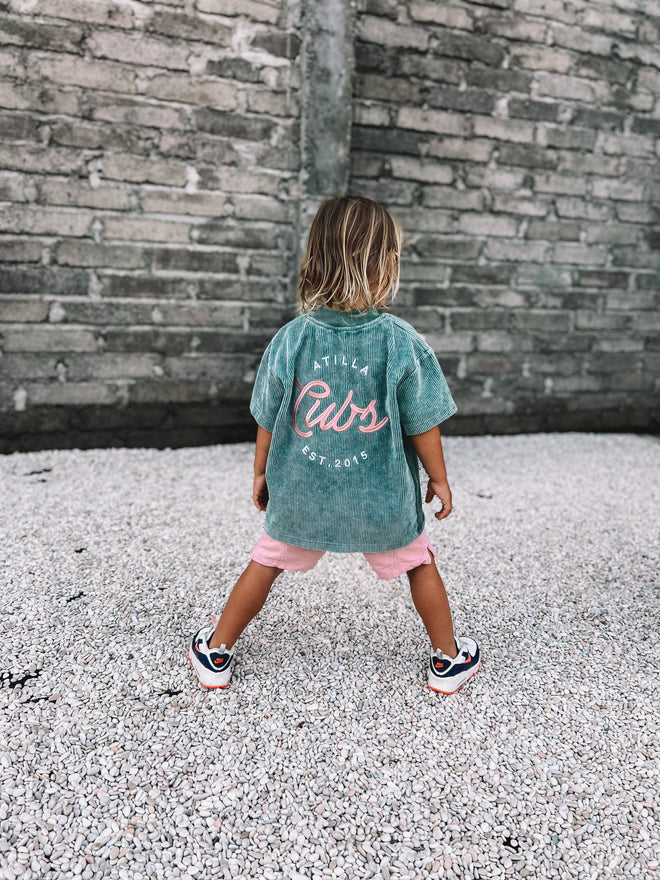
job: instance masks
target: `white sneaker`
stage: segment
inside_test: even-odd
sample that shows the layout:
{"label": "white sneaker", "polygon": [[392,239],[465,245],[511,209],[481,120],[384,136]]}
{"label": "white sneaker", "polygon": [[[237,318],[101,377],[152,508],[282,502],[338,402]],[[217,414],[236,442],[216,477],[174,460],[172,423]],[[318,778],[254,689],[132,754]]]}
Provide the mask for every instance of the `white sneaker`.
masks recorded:
{"label": "white sneaker", "polygon": [[216,629],[215,622],[207,627],[199,630],[193,638],[188,653],[188,657],[199,681],[205,688],[221,688],[226,687],[230,684],[232,662],[234,658],[234,649],[228,650],[225,643],[218,648],[210,649],[208,642]]}
{"label": "white sneaker", "polygon": [[455,658],[450,658],[439,649],[430,656],[428,676],[428,684],[429,688],[444,694],[450,694],[455,692],[474,676],[481,668],[479,645],[474,639],[467,637],[460,637],[455,639],[458,654]]}

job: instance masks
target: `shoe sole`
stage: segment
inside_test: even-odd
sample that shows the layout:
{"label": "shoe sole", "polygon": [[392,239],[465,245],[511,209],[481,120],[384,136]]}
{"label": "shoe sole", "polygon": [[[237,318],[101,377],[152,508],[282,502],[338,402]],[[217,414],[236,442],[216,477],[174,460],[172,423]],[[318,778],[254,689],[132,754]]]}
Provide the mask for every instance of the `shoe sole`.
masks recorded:
{"label": "shoe sole", "polygon": [[481,662],[466,679],[462,682],[455,688],[449,691],[444,691],[434,687],[430,684],[428,685],[429,689],[433,690],[435,692],[441,693],[445,695],[450,695],[457,692],[459,690],[473,678],[475,677],[477,673],[481,670]]}
{"label": "shoe sole", "polygon": [[192,653],[192,649],[190,648],[187,655],[192,667],[194,673],[197,679],[202,686],[207,689],[220,689],[229,687],[230,681],[225,684],[208,684],[203,681],[197,666],[197,662]]}

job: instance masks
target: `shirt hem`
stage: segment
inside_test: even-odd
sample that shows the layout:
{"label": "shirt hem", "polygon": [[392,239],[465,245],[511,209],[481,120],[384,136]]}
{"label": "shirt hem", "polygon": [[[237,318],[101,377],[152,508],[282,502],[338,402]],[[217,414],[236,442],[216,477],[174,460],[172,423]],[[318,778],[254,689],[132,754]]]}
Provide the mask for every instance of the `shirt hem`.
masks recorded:
{"label": "shirt hem", "polygon": [[257,424],[267,432],[272,433],[276,422],[276,418],[270,421],[266,418],[262,412],[251,407],[250,408],[250,412]]}
{"label": "shirt hem", "polygon": [[457,406],[455,405],[448,409],[444,410],[437,414],[422,421],[415,422],[410,425],[402,425],[403,430],[407,436],[414,436],[423,433],[440,424],[449,418],[457,412]]}
{"label": "shirt hem", "polygon": [[423,524],[410,539],[401,544],[399,543],[395,546],[370,545],[357,547],[353,546],[349,548],[342,544],[337,544],[333,542],[302,542],[294,536],[289,536],[268,528],[264,529],[265,533],[272,539],[304,549],[327,552],[348,553],[375,553],[388,552],[401,549],[407,546],[417,540],[424,530],[426,524]]}

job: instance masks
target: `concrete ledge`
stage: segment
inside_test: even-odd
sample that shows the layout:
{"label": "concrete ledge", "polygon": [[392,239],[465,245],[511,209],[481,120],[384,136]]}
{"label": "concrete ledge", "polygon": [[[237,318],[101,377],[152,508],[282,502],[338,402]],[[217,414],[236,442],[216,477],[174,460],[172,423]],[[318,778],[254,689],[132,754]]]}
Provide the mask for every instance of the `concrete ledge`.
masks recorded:
{"label": "concrete ledge", "polygon": [[[130,405],[122,408],[103,406],[40,406],[21,413],[11,412],[0,413],[0,454],[55,449],[84,449],[117,447],[136,448],[177,448],[254,441],[257,427],[249,414],[248,401],[236,401],[225,405],[207,403]],[[529,412],[514,414],[456,415],[443,426],[443,434],[449,436],[490,435],[507,435],[523,433],[579,431],[603,432],[660,433],[660,410],[650,411],[631,407],[614,410],[568,412],[564,411]]]}
{"label": "concrete ledge", "polygon": [[0,415],[0,450],[2,454],[50,449],[84,449],[118,447],[175,448],[254,440],[256,429],[246,404],[215,406],[208,404],[165,404],[161,405],[132,405],[121,409],[99,406],[77,407],[38,407],[24,413],[5,413]]}

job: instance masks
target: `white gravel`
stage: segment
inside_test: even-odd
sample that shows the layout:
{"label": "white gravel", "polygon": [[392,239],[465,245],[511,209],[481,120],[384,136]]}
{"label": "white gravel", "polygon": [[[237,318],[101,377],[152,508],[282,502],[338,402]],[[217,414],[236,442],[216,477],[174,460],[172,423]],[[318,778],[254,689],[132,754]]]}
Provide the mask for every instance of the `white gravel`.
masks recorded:
{"label": "white gravel", "polygon": [[658,878],[658,689],[660,442],[634,435],[565,434],[445,439],[456,510],[445,523],[428,522],[459,631],[479,639],[484,670],[458,694],[447,698],[426,688],[427,640],[404,579],[380,583],[361,556],[328,554],[311,574],[282,574],[264,609],[240,640],[231,688],[208,693],[197,684],[185,655],[189,638],[221,606],[260,532],[262,519],[250,503],[252,445],[173,450],[52,451],[0,457],[1,618],[0,743],[0,879],[18,878],[197,878],[461,878]]}

